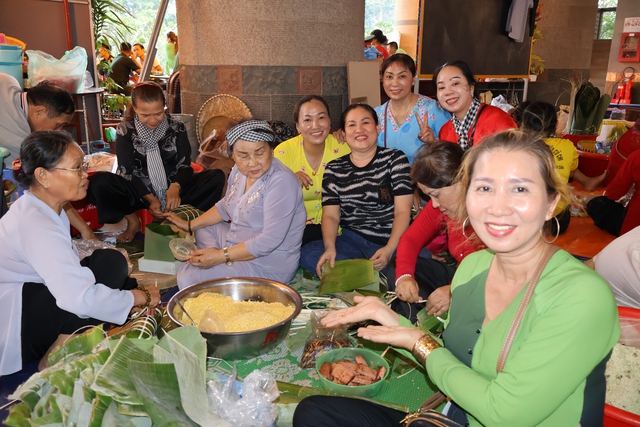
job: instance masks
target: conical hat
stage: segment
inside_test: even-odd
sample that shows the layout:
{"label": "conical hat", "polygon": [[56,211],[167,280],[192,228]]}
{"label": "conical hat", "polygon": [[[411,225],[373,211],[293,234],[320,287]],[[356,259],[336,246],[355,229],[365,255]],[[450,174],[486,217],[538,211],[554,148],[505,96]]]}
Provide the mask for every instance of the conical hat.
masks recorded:
{"label": "conical hat", "polygon": [[236,122],[244,118],[251,118],[252,115],[248,107],[239,99],[233,95],[225,94],[219,94],[212,97],[205,102],[198,113],[196,127],[197,136],[200,142],[204,141],[213,129],[217,129],[219,133],[224,133]]}

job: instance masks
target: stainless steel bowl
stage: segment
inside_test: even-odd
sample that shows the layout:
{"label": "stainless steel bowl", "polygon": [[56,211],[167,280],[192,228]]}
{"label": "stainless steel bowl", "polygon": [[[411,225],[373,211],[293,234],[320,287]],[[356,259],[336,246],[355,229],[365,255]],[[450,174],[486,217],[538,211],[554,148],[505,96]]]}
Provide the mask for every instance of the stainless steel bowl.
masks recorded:
{"label": "stainless steel bowl", "polygon": [[297,291],[281,283],[265,279],[257,278],[240,277],[211,280],[202,282],[181,290],[174,295],[170,300],[167,307],[167,312],[171,320],[184,327],[185,323],[181,322],[183,312],[175,301],[183,303],[188,298],[197,296],[205,292],[212,292],[229,296],[238,301],[250,301],[279,302],[287,306],[295,306],[293,314],[281,322],[266,328],[245,332],[223,333],[200,333],[207,341],[208,356],[226,359],[249,359],[265,353],[278,345],[288,334],[292,320],[300,313],[302,305],[302,298]]}

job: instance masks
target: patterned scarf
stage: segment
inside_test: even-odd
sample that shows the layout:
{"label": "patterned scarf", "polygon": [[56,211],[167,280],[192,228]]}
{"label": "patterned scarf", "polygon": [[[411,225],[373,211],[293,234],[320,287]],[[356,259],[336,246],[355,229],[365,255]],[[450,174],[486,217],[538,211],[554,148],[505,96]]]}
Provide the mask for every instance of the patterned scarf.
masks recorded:
{"label": "patterned scarf", "polygon": [[165,135],[168,128],[168,121],[166,115],[160,124],[154,129],[150,129],[141,122],[136,114],[134,121],[135,126],[138,136],[142,142],[146,152],[147,167],[150,180],[154,192],[161,204],[161,209],[164,210],[166,202],[166,192],[168,188],[166,174],[158,143]]}
{"label": "patterned scarf", "polygon": [[459,138],[459,146],[465,151],[472,147],[473,141],[469,141],[468,133],[476,119],[481,104],[478,99],[474,97],[471,105],[462,122],[454,115],[452,115],[452,121],[455,131]]}

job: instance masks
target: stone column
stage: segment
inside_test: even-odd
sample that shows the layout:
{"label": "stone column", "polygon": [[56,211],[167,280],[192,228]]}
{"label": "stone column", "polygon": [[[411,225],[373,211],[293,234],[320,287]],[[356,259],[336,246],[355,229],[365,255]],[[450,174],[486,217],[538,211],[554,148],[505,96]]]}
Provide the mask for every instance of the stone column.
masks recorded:
{"label": "stone column", "polygon": [[233,94],[244,101],[257,119],[282,121],[293,125],[293,106],[300,98],[308,94],[320,94],[329,102],[334,129],[338,126],[340,113],[348,104],[346,62],[363,60],[364,0],[176,0],[181,74],[182,112],[196,115],[202,104],[210,97],[219,93]]}
{"label": "stone column", "polygon": [[417,47],[417,36],[419,17],[419,0],[396,0],[395,16],[394,23],[395,29],[400,32],[401,36],[399,41],[400,47],[404,49],[410,57],[416,57]]}

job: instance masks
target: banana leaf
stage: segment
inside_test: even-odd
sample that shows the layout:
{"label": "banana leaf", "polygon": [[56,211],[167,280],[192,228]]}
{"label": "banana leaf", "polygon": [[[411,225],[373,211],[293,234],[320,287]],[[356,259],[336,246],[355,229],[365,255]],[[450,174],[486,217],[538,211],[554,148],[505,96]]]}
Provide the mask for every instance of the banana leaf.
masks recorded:
{"label": "banana leaf", "polygon": [[191,326],[184,326],[170,331],[158,342],[157,346],[162,349],[172,353],[169,342],[169,336],[179,343],[193,352],[197,356],[203,375],[206,369],[206,341],[202,336],[197,327]]}
{"label": "banana leaf", "polygon": [[74,389],[74,382],[84,370],[95,365],[103,365],[107,360],[110,354],[109,350],[105,350],[95,354],[89,354],[71,362],[63,364],[56,369],[51,369],[43,372],[42,377],[59,389],[61,393],[71,396]]}
{"label": "banana leaf", "polygon": [[[176,371],[179,388],[179,394],[185,413],[194,421],[203,427],[216,427],[231,426],[214,413],[210,409],[206,391],[205,374],[198,356],[177,341],[168,334],[167,339],[174,359],[173,363]],[[201,347],[202,352],[206,357],[206,343],[205,347]],[[204,338],[198,333],[202,341],[205,342]],[[196,329],[194,326],[190,329]]]}
{"label": "banana leaf", "polygon": [[173,364],[161,364],[131,360],[129,363],[131,379],[136,391],[148,412],[155,427],[175,427],[198,426],[185,413],[182,404],[176,371]]}
{"label": "banana leaf", "polygon": [[374,283],[375,279],[372,261],[364,259],[346,260],[336,261],[332,269],[326,262],[323,266],[323,275],[318,293],[319,296],[341,292],[346,292],[361,288]]}
{"label": "banana leaf", "polygon": [[611,100],[611,96],[608,94],[604,94],[600,99],[597,104],[587,122],[587,126],[594,129],[594,133],[598,133],[606,112],[610,104]]}
{"label": "banana leaf", "polygon": [[408,406],[368,398],[342,395],[342,394],[312,387],[301,386],[289,383],[277,381],[277,385],[281,395],[275,401],[276,404],[287,404],[298,403],[303,399],[310,396],[322,395],[323,396],[341,396],[361,399],[403,412],[408,412]]}
{"label": "banana leaf", "polygon": [[8,417],[4,421],[4,425],[10,427],[30,427],[29,421],[31,414],[31,409],[26,402],[21,402],[14,405],[10,409]]}
{"label": "banana leaf", "polygon": [[92,416],[88,427],[102,427],[105,413],[113,401],[110,397],[98,394],[92,403]]}
{"label": "banana leaf", "polygon": [[[444,329],[444,323],[434,316],[428,314],[426,308],[424,308],[418,312],[417,316],[418,324],[421,330],[427,333],[434,335],[438,335],[442,333]],[[446,320],[448,316],[448,312],[446,312],[440,316],[441,319]]]}
{"label": "banana leaf", "polygon": [[116,403],[112,401],[105,411],[100,425],[96,426],[97,427],[151,427],[152,425],[151,419],[147,417],[139,417],[126,415],[121,413]]}
{"label": "banana leaf", "polygon": [[571,129],[571,133],[576,134],[593,134],[598,130],[593,128],[593,120],[589,125],[589,118],[596,107],[600,99],[600,92],[598,88],[594,87],[592,83],[588,82],[582,85],[578,90],[575,100],[575,107]]}
{"label": "banana leaf", "polygon": [[48,360],[49,366],[53,366],[64,358],[74,353],[80,353],[83,355],[89,354],[93,348],[104,339],[104,332],[101,325],[93,328],[71,339],[54,351],[48,356]]}
{"label": "banana leaf", "polygon": [[127,337],[122,337],[108,359],[98,373],[94,382],[90,387],[96,392],[111,397],[118,402],[139,405],[143,404],[143,401],[136,391],[129,370],[129,363],[136,361],[149,363],[153,362],[153,355],[141,349],[134,344]]}

